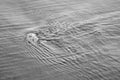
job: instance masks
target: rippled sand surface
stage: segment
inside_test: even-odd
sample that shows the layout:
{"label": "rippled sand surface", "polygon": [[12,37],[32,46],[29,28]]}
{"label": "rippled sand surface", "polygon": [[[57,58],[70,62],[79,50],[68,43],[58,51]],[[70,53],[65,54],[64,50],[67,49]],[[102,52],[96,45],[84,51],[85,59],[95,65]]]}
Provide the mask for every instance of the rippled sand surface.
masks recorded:
{"label": "rippled sand surface", "polygon": [[[0,80],[120,80],[120,0],[0,0]],[[33,31],[38,30],[40,31],[38,36],[40,40],[36,44],[28,43],[25,37],[27,32]]]}

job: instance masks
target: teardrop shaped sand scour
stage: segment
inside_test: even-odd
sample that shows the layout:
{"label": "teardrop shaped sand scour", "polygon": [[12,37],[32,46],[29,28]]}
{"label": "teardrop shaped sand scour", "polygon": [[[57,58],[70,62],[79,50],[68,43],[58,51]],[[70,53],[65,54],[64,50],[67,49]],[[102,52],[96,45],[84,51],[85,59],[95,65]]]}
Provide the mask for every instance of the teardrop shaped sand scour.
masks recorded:
{"label": "teardrop shaped sand scour", "polygon": [[0,0],[0,80],[120,80],[120,22],[120,0]]}

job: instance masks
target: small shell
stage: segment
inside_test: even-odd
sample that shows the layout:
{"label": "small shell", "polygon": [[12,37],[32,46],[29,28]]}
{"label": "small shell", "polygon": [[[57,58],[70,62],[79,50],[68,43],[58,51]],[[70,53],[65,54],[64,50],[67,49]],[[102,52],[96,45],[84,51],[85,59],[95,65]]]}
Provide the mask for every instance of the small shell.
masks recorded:
{"label": "small shell", "polygon": [[39,39],[36,35],[35,33],[28,33],[26,36],[26,40],[33,44],[35,44],[38,40]]}

